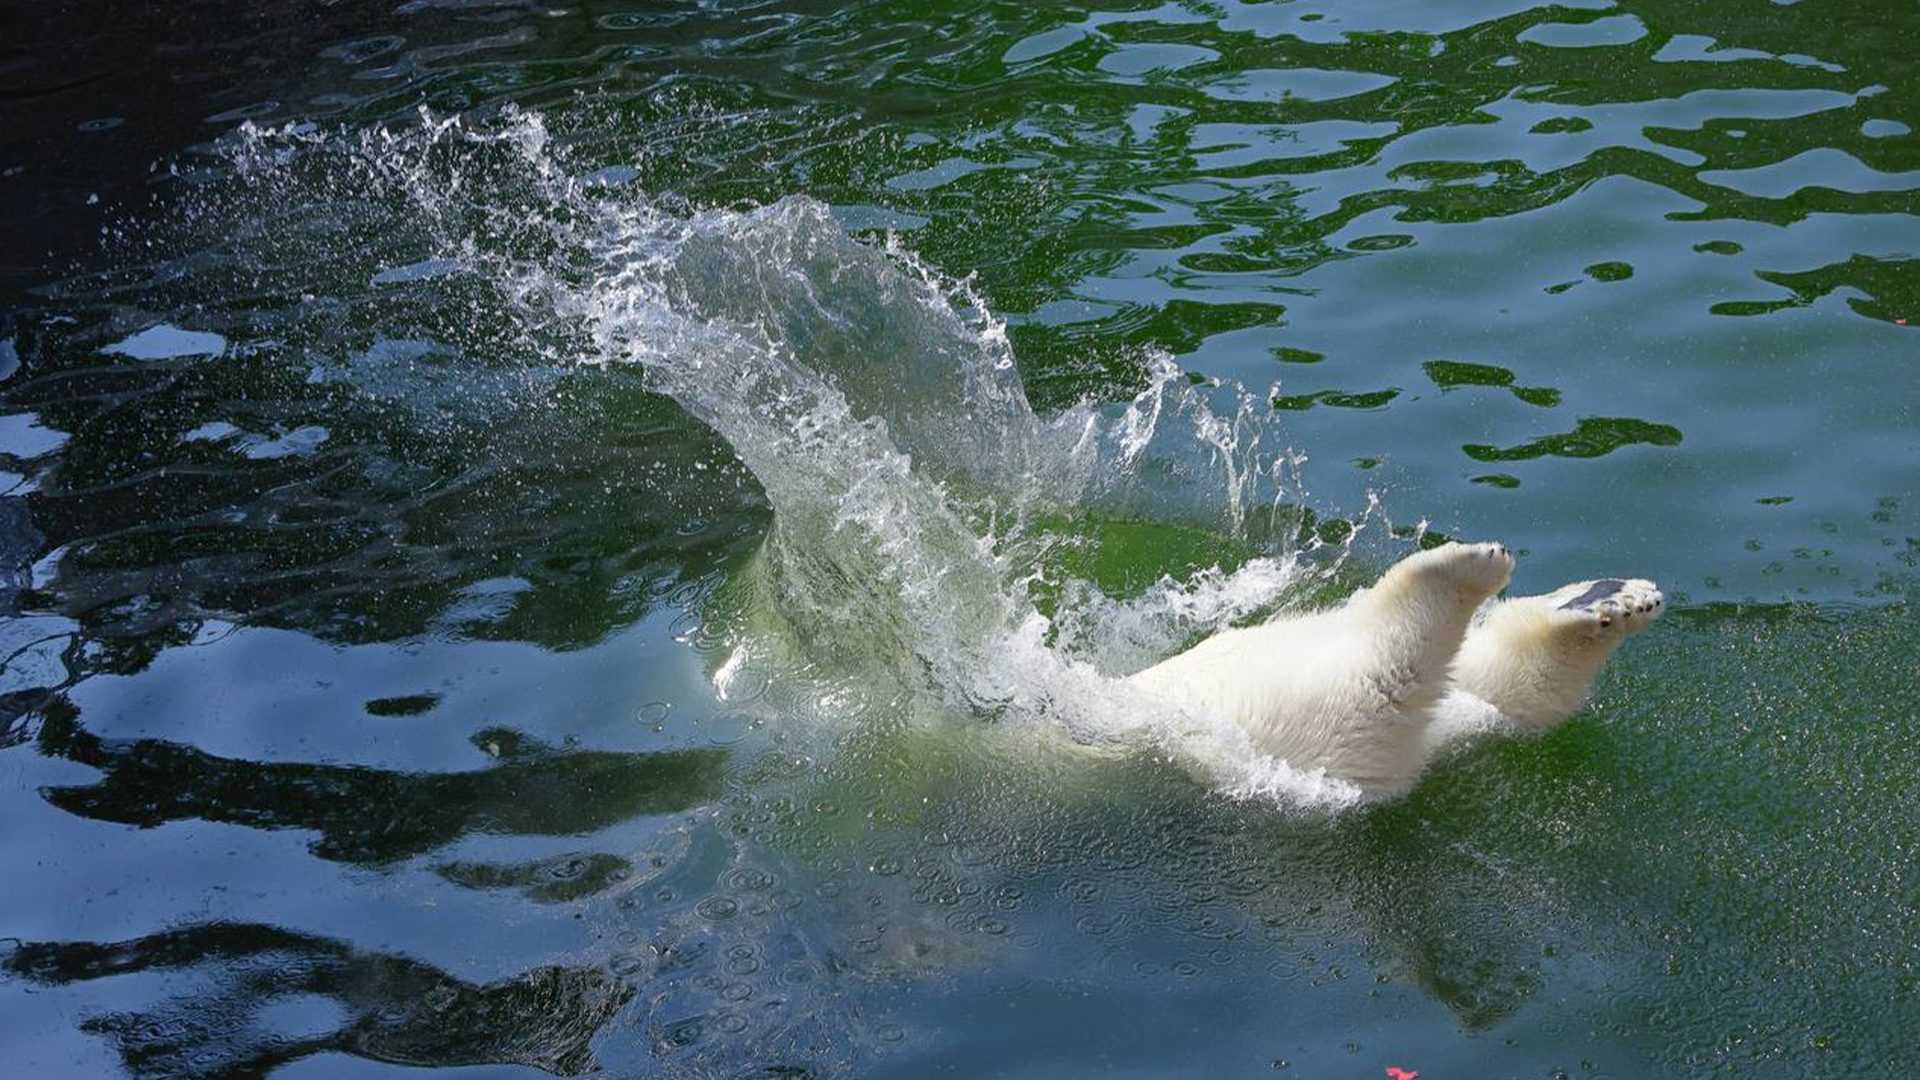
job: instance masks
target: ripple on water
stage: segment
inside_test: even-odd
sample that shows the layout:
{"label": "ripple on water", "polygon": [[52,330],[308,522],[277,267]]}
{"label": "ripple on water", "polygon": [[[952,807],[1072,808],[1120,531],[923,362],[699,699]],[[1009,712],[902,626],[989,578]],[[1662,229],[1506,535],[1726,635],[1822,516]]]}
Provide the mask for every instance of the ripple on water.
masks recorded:
{"label": "ripple on water", "polygon": [[[1912,588],[1911,367],[1893,328],[1914,318],[1910,80],[1894,5],[1721,12],[1708,5],[1231,1],[1092,12],[1033,5],[631,5],[632,11],[414,2],[400,35],[362,36],[286,65],[287,87],[230,86],[179,115],[243,118],[321,101],[349,136],[293,131],[244,160],[194,151],[152,188],[210,241],[177,260],[139,228],[108,234],[112,270],[51,285],[5,316],[0,450],[22,479],[5,497],[0,740],[26,779],[4,788],[19,863],[73,864],[102,883],[84,909],[24,878],[22,908],[73,941],[15,944],[0,961],[39,1000],[71,1003],[104,1069],[211,1075],[323,1045],[382,1061],[652,1075],[856,1075],[1006,1072],[1008,1060],[1127,1061],[1140,1073],[1219,1072],[1281,1051],[1305,1073],[1339,1060],[1356,1016],[1407,1046],[1541,1076],[1590,1054],[1594,1073],[1869,1073],[1905,1046],[1893,1003],[1912,991],[1905,704],[1913,695],[1911,613]],[[960,276],[1034,401],[1121,409],[1171,355],[1173,381],[1226,400],[1236,379],[1284,413],[1273,443],[1311,450],[1314,521],[1372,530],[1359,509],[1527,544],[1535,582],[1595,573],[1598,559],[1685,585],[1696,598],[1621,655],[1583,715],[1551,737],[1450,760],[1408,801],[1300,824],[1268,800],[1220,799],[1213,777],[1097,753],[1071,766],[980,749],[1027,713],[875,687],[751,645],[770,637],[730,594],[794,489],[765,485],[618,350],[660,346],[644,319],[579,334],[578,310],[633,312],[647,265],[694,223],[738,258],[674,287],[726,309],[708,322],[881,372],[907,371],[923,270]],[[1151,528],[1145,513],[1053,537],[1132,591],[1248,552]],[[873,474],[822,471],[797,441],[780,452],[834,504],[872,509]],[[83,100],[62,116],[94,145],[156,129],[145,114]],[[712,742],[694,781],[596,745]],[[716,400],[752,395],[717,336],[693,336]],[[319,644],[291,665],[226,651],[265,629]],[[1175,393],[1139,402],[1212,436],[1263,413],[1199,416]],[[886,653],[911,685],[950,689],[925,641]],[[949,394],[932,411],[984,431],[979,397]],[[1196,454],[1149,475],[1197,488]],[[246,693],[290,665],[302,689]],[[539,107],[539,124],[493,115],[508,100]]]}

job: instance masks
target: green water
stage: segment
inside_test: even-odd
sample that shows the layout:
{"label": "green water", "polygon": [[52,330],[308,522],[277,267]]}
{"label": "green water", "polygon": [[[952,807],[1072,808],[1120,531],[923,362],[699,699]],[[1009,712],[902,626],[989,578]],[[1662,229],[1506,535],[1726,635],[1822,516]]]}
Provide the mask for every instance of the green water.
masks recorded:
{"label": "green water", "polygon": [[[7,297],[0,327],[0,860],[0,1071],[16,1076],[273,1077],[791,1076],[1383,1076],[1870,1076],[1903,1069],[1920,1027],[1919,623],[1920,323],[1919,12],[1895,3],[1522,3],[810,4],[351,4],[277,38],[193,23],[160,46],[252,55],[164,117],[125,88],[116,111],[39,98],[49,137],[0,180],[66,230]],[[1138,745],[1090,753],[1018,703],[977,710],[913,690],[920,673],[951,692],[966,619],[1029,603],[1063,621],[1091,589],[1117,602],[1263,555],[1347,556],[1292,595],[1364,581],[1421,530],[1512,545],[1519,592],[1612,573],[1657,579],[1673,609],[1608,667],[1586,712],[1543,740],[1485,746],[1440,766],[1403,802],[1333,814],[1227,793],[1209,772]],[[1113,416],[1171,355],[1193,396],[1232,420],[1237,384],[1264,408],[1234,435],[1272,468],[1259,513],[1229,512],[1214,474],[1140,465],[1106,502],[1058,500],[1007,527],[991,489],[1008,413],[932,375],[942,358],[994,357],[997,325],[1033,407]],[[858,387],[935,489],[860,471],[858,428],[797,433],[745,383],[672,366],[704,355],[627,311],[607,238],[664,245],[628,208],[712,225],[712,251],[674,264],[675,313],[777,328],[786,358]],[[840,580],[884,561],[828,527],[834,507],[953,508],[954,528],[871,534],[954,560],[973,527],[1048,576],[1025,591],[963,574],[892,607],[927,575]],[[960,316],[910,303],[918,269],[940,274]],[[779,661],[725,677],[741,643],[768,642]],[[841,624],[793,601],[803,584],[847,607]],[[1127,650],[1082,640],[1061,653],[1116,667]],[[895,501],[832,501],[856,480]]]}

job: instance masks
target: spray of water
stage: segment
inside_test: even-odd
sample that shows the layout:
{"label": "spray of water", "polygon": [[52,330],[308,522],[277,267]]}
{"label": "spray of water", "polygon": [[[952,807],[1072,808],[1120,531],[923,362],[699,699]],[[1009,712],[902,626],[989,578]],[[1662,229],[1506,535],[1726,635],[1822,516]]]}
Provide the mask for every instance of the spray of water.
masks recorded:
{"label": "spray of water", "polygon": [[[1040,417],[1025,398],[1007,332],[970,281],[945,277],[889,236],[883,244],[857,242],[819,201],[794,196],[757,209],[669,212],[634,187],[570,165],[537,114],[512,111],[487,128],[427,116],[418,127],[336,136],[308,129],[244,130],[228,155],[240,174],[271,185],[318,160],[369,198],[393,203],[430,238],[432,267],[455,267],[496,289],[520,347],[562,364],[637,365],[649,385],[721,435],[766,491],[777,523],[729,614],[730,647],[714,678],[722,696],[743,683],[801,683],[815,718],[842,711],[848,685],[882,686],[895,715],[954,713],[1067,735],[1080,744],[1166,749],[1200,765],[1224,791],[1300,804],[1351,801],[1350,788],[1261,757],[1235,732],[1168,711],[1115,679],[1211,631],[1273,611],[1342,557],[1356,532],[1326,550],[1295,527],[1303,457],[1284,450],[1266,398],[1235,387],[1193,386],[1166,355],[1144,356],[1145,385],[1124,405],[1086,404]],[[1071,571],[1074,552],[1098,547],[1104,522],[1150,522],[1224,538],[1239,557],[1120,596]]]}

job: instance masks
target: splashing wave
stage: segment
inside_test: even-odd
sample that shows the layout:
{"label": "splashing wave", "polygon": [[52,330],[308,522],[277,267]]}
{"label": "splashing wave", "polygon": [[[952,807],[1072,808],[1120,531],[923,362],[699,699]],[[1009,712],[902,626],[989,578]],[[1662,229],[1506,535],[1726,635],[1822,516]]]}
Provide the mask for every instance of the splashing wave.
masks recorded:
{"label": "splashing wave", "polygon": [[[490,127],[424,116],[420,127],[336,138],[310,128],[244,129],[228,152],[241,174],[270,187],[320,164],[373,200],[394,202],[428,233],[437,278],[455,266],[495,288],[512,324],[511,344],[562,364],[638,365],[648,383],[724,438],[775,507],[776,525],[752,569],[712,615],[730,623],[715,684],[784,682],[780,707],[845,725],[849,685],[892,718],[954,712],[991,717],[1010,730],[1066,731],[1081,745],[1155,748],[1199,763],[1225,792],[1298,804],[1344,804],[1357,796],[1344,785],[1259,756],[1237,732],[1170,711],[1114,679],[1207,633],[1275,610],[1334,573],[1360,530],[1329,544],[1301,525],[1303,455],[1284,449],[1267,399],[1237,386],[1194,385],[1164,353],[1140,356],[1146,385],[1124,404],[1085,403],[1045,417],[1028,404],[1005,328],[968,281],[946,277],[889,236],[873,244],[852,238],[823,203],[796,195],[759,208],[671,212],[628,184],[574,171],[537,114],[510,108]],[[1215,556],[1132,589],[1101,582],[1097,567],[1117,532],[1142,529],[1202,542]]]}

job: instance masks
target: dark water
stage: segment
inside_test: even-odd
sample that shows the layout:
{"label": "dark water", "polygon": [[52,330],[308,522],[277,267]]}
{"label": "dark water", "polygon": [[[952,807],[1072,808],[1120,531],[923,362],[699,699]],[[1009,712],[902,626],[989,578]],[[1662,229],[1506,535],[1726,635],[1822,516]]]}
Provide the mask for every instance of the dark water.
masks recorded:
{"label": "dark water", "polygon": [[[1918,11],[1897,3],[1347,4],[415,3],[262,14],[193,5],[80,27],[46,14],[4,48],[5,325],[0,327],[0,859],[0,1058],[5,1076],[538,1076],[1377,1076],[1864,1076],[1904,1069],[1920,1024],[1920,765],[1920,350]],[[1030,609],[1104,628],[1210,565],[1341,550],[1369,573],[1420,528],[1515,546],[1523,592],[1606,573],[1657,578],[1676,608],[1614,661],[1587,713],[1541,741],[1488,747],[1436,770],[1407,801],[1327,815],[1140,748],[1085,758],[1031,692],[1074,693],[1052,667],[981,709],[982,626]],[[1166,466],[1103,464],[1084,518],[1063,498],[1014,527],[979,522],[1018,499],[970,493],[1048,464],[993,361],[1006,355],[1034,408],[1112,418],[1170,356],[1188,376],[1156,398],[1231,420],[1223,445],[1268,471],[1221,482],[1200,435],[1160,430]],[[807,379],[824,371],[856,407],[834,427]],[[1044,655],[1118,666],[1125,650],[1060,640]],[[1013,554],[980,570],[963,549],[989,534]],[[736,670],[741,644],[769,641],[778,659]],[[1254,528],[1234,493],[1280,500]]]}

